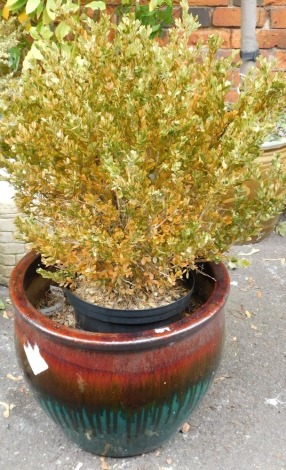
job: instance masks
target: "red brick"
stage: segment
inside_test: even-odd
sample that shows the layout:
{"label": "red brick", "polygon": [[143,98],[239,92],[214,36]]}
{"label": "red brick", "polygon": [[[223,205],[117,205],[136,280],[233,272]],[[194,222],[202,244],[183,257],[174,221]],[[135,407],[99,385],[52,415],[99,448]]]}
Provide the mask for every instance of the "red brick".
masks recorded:
{"label": "red brick", "polygon": [[278,62],[277,68],[280,69],[286,69],[286,51],[275,51],[274,54],[274,56]]}
{"label": "red brick", "polygon": [[[256,34],[259,48],[266,49],[277,47],[282,49],[286,49],[286,30],[264,30],[260,29],[262,30],[257,30]],[[240,48],[240,41],[241,33],[239,29],[232,31],[231,36],[231,47],[235,49]]]}
{"label": "red brick", "polygon": [[[217,57],[220,58],[228,58],[233,52],[233,50],[231,49],[219,49],[218,54],[217,52]],[[240,58],[239,51],[237,51],[234,57],[232,63],[233,61],[233,65],[234,64],[240,61]]]}
{"label": "red brick", "polygon": [[[241,8],[216,8],[213,14],[213,26],[234,27],[241,27]],[[264,9],[257,8],[257,27],[261,27],[265,24],[266,18],[266,13]]]}
{"label": "red brick", "polygon": [[239,8],[232,8],[228,7],[230,8],[217,8],[214,10],[212,22],[214,26],[225,27],[230,27],[234,26],[239,27],[241,22],[241,9]]}
{"label": "red brick", "polygon": [[286,5],[286,0],[263,0],[263,6],[271,5],[274,6],[282,6]]}
{"label": "red brick", "polygon": [[228,92],[226,96],[226,102],[233,103],[237,101],[238,97],[238,91],[236,90],[232,90]]}
{"label": "red brick", "polygon": [[232,31],[231,36],[231,47],[235,49],[239,49],[240,47],[241,36],[241,32],[240,29],[236,29]]}
{"label": "red brick", "polygon": [[239,86],[240,82],[240,72],[237,68],[237,70],[233,71],[232,76],[232,84],[236,89]]}
{"label": "red brick", "polygon": [[286,28],[286,8],[280,7],[276,8],[271,8],[270,13],[271,28]]}
{"label": "red brick", "polygon": [[[229,4],[229,0],[188,0],[189,6],[228,6]],[[176,1],[180,2],[180,0],[178,0]]]}
{"label": "red brick", "polygon": [[222,48],[230,48],[230,39],[231,33],[229,29],[216,29],[212,28],[214,29],[201,29],[196,31],[190,35],[189,43],[190,45],[195,44],[200,40],[204,41],[202,42],[207,42],[208,37],[212,34],[217,34],[222,37],[223,41]]}
{"label": "red brick", "polygon": [[257,21],[256,25],[258,28],[263,27],[267,19],[267,17],[266,10],[262,8],[257,8]]}
{"label": "red brick", "polygon": [[259,30],[257,33],[257,37],[258,43],[260,48],[274,48],[272,47],[286,48],[286,30],[275,30],[271,29],[269,30]]}

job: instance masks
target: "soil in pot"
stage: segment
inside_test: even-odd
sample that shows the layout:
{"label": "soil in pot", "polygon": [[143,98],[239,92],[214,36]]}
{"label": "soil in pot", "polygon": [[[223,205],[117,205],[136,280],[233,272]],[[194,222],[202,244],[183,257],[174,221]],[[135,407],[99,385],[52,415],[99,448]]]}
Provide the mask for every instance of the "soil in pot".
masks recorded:
{"label": "soil in pot", "polygon": [[[106,322],[102,321],[91,322],[91,328],[88,327],[90,324],[83,319],[79,323],[79,317],[69,299],[71,295],[66,295],[67,291],[59,287],[53,285],[49,285],[49,281],[47,281],[47,290],[42,294],[42,298],[34,305],[46,316],[60,324],[72,328],[82,329],[88,331],[119,332],[126,332],[126,324],[121,329],[120,325],[112,325],[105,326]],[[143,331],[149,328],[160,327],[190,316],[194,312],[206,301],[206,297],[208,293],[200,289],[202,274],[192,274],[190,284],[191,287],[183,302],[183,309],[173,316],[162,321],[156,322],[146,327],[146,321],[142,321],[140,325],[127,325],[127,332]],[[204,284],[206,290],[209,281],[209,291],[211,288],[211,279],[206,278]],[[195,279],[197,279],[197,284],[198,288],[195,288]]]}

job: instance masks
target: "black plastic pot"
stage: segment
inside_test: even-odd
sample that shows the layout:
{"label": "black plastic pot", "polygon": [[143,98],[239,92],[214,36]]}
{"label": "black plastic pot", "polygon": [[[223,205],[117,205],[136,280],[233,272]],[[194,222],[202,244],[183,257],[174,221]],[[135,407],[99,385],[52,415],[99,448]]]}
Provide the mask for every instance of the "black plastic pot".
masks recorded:
{"label": "black plastic pot", "polygon": [[83,300],[66,288],[67,297],[74,309],[77,322],[77,327],[87,331],[100,332],[111,332],[115,333],[120,332],[131,332],[142,331],[148,329],[162,327],[167,325],[171,322],[180,320],[184,312],[187,308],[190,302],[194,287],[194,276],[191,274],[190,278],[185,281],[190,291],[183,297],[173,302],[163,306],[154,308],[133,310],[115,309],[99,306]]}

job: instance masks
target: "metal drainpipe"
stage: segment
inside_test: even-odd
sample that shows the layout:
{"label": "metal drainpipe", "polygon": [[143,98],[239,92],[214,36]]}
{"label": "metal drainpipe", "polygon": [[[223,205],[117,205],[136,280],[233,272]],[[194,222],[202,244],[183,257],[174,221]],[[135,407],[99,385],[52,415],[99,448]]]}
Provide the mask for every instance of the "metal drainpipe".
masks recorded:
{"label": "metal drainpipe", "polygon": [[242,77],[247,74],[248,70],[256,65],[256,60],[259,54],[259,50],[258,43],[256,37],[256,14],[257,0],[241,0],[241,47],[240,56],[243,62],[240,69],[240,73]]}

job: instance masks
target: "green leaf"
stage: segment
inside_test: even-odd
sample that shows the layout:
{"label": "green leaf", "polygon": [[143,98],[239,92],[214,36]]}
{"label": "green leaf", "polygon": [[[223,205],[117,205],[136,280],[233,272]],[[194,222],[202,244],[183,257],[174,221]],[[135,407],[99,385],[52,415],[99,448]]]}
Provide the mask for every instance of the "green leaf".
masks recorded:
{"label": "green leaf", "polygon": [[26,4],[26,0],[15,0],[17,1],[11,0],[11,5],[5,5],[8,7],[9,11],[14,12],[20,11],[25,5]]}
{"label": "green leaf", "polygon": [[286,237],[286,221],[284,222],[279,222],[276,227],[275,230],[275,232],[279,234],[280,236],[285,237]]}
{"label": "green leaf", "polygon": [[106,4],[102,1],[93,1],[85,5],[85,8],[89,8],[93,10],[105,10],[106,8]]}
{"label": "green leaf", "polygon": [[37,19],[39,19],[42,13],[44,8],[44,5],[41,1],[37,8],[36,13]]}
{"label": "green leaf", "polygon": [[[46,5],[46,9],[44,10],[44,14],[46,11],[46,18],[45,18],[47,21],[49,17],[50,19],[51,20],[47,23],[46,24],[49,24],[49,22],[54,21],[56,17],[56,13],[55,12],[56,8],[56,4],[54,0],[47,0]],[[44,19],[43,18],[43,23],[45,24]]]}
{"label": "green leaf", "polygon": [[[49,12],[46,7],[43,12],[42,20],[44,25],[48,25],[49,24],[53,21],[54,21],[56,14],[51,12]],[[50,14],[50,13],[51,13],[51,17]]]}
{"label": "green leaf", "polygon": [[64,38],[70,31],[70,29],[71,29],[69,25],[63,21],[64,22],[59,23],[59,24],[56,29],[55,32],[56,37],[59,42],[61,42]]}
{"label": "green leaf", "polygon": [[9,49],[9,60],[10,66],[14,72],[18,70],[21,52],[21,48],[18,46],[16,46]]}
{"label": "green leaf", "polygon": [[8,0],[6,3],[6,5],[9,9],[10,10],[12,9],[9,7],[14,7],[16,3],[17,5],[18,1],[19,0]]}
{"label": "green leaf", "polygon": [[4,310],[5,308],[5,306],[3,301],[0,297],[0,310]]}
{"label": "green leaf", "polygon": [[28,0],[26,6],[26,12],[28,15],[36,10],[41,2],[41,0]]}

